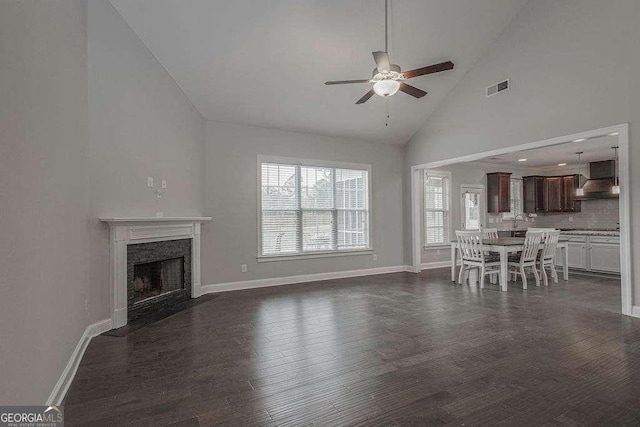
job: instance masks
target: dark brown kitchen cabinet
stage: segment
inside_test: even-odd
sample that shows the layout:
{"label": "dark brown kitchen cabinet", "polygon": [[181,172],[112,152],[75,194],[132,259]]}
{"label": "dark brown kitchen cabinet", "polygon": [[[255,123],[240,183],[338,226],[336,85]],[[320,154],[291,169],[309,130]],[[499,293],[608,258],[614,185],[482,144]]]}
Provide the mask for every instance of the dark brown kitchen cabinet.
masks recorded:
{"label": "dark brown kitchen cabinet", "polygon": [[487,209],[488,213],[495,213],[510,212],[510,191],[511,173],[499,172],[487,174]]}
{"label": "dark brown kitchen cabinet", "polygon": [[523,196],[524,198],[523,209],[525,213],[539,213],[545,211],[545,177],[541,176],[527,176],[523,178]]}
{"label": "dark brown kitchen cabinet", "polygon": [[580,175],[570,175],[562,177],[563,183],[563,212],[581,212],[581,202],[576,200],[576,191],[580,185]]}
{"label": "dark brown kitchen cabinet", "polygon": [[546,181],[545,188],[546,186],[545,195],[545,212],[563,212],[564,202],[564,186],[562,177],[548,177],[544,180]]}

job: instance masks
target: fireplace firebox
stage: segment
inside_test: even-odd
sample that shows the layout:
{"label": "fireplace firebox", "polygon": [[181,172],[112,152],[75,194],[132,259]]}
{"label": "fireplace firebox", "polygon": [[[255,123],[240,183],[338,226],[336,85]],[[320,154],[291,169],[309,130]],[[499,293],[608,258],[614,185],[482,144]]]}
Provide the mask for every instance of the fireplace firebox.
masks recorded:
{"label": "fireplace firebox", "polygon": [[183,239],[127,245],[127,316],[130,321],[173,306],[191,297],[191,239]]}

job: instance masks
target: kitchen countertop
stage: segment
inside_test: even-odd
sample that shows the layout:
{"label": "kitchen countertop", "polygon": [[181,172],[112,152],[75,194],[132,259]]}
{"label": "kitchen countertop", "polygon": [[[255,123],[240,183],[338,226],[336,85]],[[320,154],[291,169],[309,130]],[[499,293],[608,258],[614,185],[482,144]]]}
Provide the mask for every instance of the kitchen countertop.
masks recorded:
{"label": "kitchen countertop", "polygon": [[573,229],[571,230],[561,230],[561,234],[576,235],[583,235],[604,236],[619,236],[620,234],[619,230],[606,230],[584,229]]}

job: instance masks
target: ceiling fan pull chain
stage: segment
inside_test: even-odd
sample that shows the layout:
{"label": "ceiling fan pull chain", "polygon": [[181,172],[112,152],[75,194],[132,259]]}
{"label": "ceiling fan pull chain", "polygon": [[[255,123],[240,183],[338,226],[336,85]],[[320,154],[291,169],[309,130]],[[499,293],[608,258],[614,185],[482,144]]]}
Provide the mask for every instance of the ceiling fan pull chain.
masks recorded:
{"label": "ceiling fan pull chain", "polygon": [[389,109],[388,98],[385,98],[385,115],[386,117],[385,126],[388,127],[390,115],[389,113]]}

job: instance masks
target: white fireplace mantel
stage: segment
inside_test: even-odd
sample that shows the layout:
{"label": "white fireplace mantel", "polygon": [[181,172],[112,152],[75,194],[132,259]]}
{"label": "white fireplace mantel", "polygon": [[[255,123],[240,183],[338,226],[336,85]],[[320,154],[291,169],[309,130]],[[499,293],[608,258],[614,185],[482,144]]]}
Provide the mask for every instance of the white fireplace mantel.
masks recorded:
{"label": "white fireplace mantel", "polygon": [[192,260],[191,291],[192,298],[198,298],[201,294],[200,257],[200,232],[202,223],[210,221],[212,217],[107,217],[99,219],[109,224],[110,228],[110,273],[111,295],[111,310],[112,328],[118,328],[127,325],[127,245],[134,244],[183,239],[191,239],[192,243],[191,256]]}

